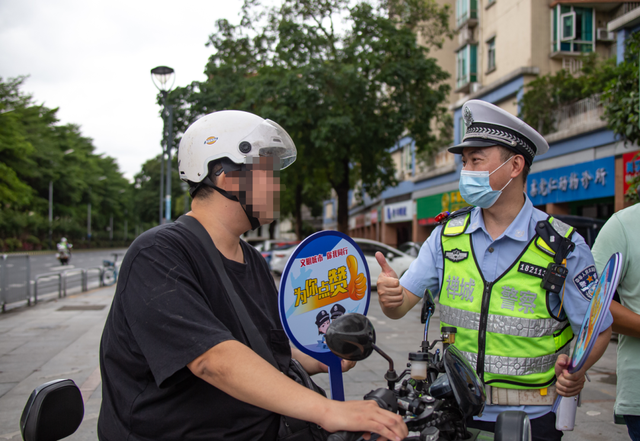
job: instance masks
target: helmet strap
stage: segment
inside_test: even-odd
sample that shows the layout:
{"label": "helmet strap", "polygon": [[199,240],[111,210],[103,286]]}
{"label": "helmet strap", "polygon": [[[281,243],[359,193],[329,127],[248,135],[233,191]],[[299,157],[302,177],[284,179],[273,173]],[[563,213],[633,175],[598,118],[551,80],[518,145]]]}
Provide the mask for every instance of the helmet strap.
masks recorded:
{"label": "helmet strap", "polygon": [[247,211],[246,206],[238,198],[238,197],[216,186],[210,179],[207,175],[198,185],[190,188],[189,191],[192,197],[193,197],[196,192],[204,185],[213,189],[229,200],[240,203],[241,206],[251,224],[251,229],[254,230],[260,227],[260,223],[259,219],[255,217],[250,215]]}

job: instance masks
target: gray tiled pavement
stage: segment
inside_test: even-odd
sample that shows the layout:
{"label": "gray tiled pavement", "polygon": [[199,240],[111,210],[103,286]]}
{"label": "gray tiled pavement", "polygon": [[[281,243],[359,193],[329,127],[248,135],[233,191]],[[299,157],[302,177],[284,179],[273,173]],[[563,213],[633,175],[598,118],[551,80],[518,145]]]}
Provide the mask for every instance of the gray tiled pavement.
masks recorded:
{"label": "gray tiled pavement", "polygon": [[[86,402],[85,417],[80,429],[67,439],[77,441],[95,440],[97,417],[101,400],[98,365],[98,347],[102,329],[114,291],[114,286],[10,311],[0,315],[0,440],[21,440],[18,423],[22,410],[31,391],[38,385],[56,378],[71,378],[81,387]],[[585,388],[582,407],[578,409],[576,428],[573,432],[566,432],[564,439],[568,441],[587,440],[628,440],[625,426],[613,425],[612,409],[615,396],[615,353],[616,345],[613,341],[602,358],[590,371],[591,381]],[[369,316],[376,329],[378,345],[394,359],[397,371],[404,369],[408,352],[418,350],[422,333],[417,307],[401,320],[395,321],[387,318],[380,312],[375,291],[372,296]],[[348,399],[359,399],[371,389],[386,386],[382,377],[388,366],[382,357],[373,354],[369,359],[358,363],[357,367],[345,375],[345,393]],[[60,311],[63,306],[84,307],[105,305],[101,310]],[[429,333],[431,340],[438,335],[438,318],[437,311]],[[328,389],[328,375],[314,377],[319,384]]]}

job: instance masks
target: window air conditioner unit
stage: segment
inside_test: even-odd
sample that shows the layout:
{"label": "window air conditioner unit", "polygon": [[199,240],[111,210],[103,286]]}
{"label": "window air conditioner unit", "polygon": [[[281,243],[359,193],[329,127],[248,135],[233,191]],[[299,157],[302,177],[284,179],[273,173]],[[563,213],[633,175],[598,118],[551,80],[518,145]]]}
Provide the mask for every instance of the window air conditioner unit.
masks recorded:
{"label": "window air conditioner unit", "polygon": [[616,34],[613,32],[608,32],[606,28],[598,28],[597,31],[597,40],[600,41],[615,41],[616,39]]}
{"label": "window air conditioner unit", "polygon": [[405,175],[404,171],[400,170],[397,170],[395,174],[395,176],[398,181],[402,181],[405,179]]}
{"label": "window air conditioner unit", "polygon": [[472,93],[474,93],[480,90],[482,86],[481,85],[479,82],[473,82],[472,84],[471,82],[470,91]]}

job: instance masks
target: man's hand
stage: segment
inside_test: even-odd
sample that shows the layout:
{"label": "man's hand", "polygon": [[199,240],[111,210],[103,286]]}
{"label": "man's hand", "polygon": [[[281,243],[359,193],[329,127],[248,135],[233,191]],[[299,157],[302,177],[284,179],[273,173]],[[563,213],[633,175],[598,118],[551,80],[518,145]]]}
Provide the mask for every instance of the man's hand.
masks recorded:
{"label": "man's hand", "polygon": [[[343,359],[341,359],[341,368],[342,372],[347,372],[356,366],[356,362]],[[319,371],[324,373],[328,373],[328,367],[325,363],[318,362],[319,370]]]}
{"label": "man's hand", "polygon": [[555,365],[555,372],[557,379],[556,388],[559,395],[569,397],[575,396],[583,389],[585,382],[585,370],[583,369],[570,375],[568,370],[570,358],[565,354],[558,355]]}
{"label": "man's hand", "polygon": [[376,252],[375,257],[382,270],[377,280],[377,290],[381,306],[385,309],[395,309],[402,305],[404,301],[404,295],[402,286],[400,285],[398,277],[396,273],[388,264],[384,255],[380,252]]}
{"label": "man's hand", "polygon": [[[330,406],[319,423],[326,431],[333,432],[340,430],[353,431],[366,431],[381,435],[380,441],[387,439],[395,441],[400,441],[408,436],[408,429],[400,416],[383,409],[379,407],[375,401],[362,400],[360,401],[348,401],[344,402],[336,401],[330,401]],[[369,435],[365,435],[365,439],[369,439]]]}

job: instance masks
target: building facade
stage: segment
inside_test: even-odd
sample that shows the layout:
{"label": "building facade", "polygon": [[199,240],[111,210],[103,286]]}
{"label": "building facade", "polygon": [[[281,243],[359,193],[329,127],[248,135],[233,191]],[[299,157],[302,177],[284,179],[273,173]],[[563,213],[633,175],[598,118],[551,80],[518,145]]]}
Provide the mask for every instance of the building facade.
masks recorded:
{"label": "building facade", "polygon": [[[442,0],[453,8],[449,25],[457,31],[454,39],[446,42],[442,49],[431,53],[451,75],[449,104],[454,124],[454,143],[460,143],[465,130],[461,112],[464,102],[470,99],[480,99],[494,104],[514,115],[519,115],[519,103],[529,82],[540,75],[553,74],[563,69],[575,74],[581,70],[581,55],[594,52],[600,57],[617,57],[618,62],[624,58],[624,39],[640,28],[640,2],[564,0]],[[525,190],[536,207],[550,214],[566,214],[605,219],[625,206],[624,194],[629,177],[640,172],[640,161],[632,159],[639,148],[617,140],[601,118],[605,111],[598,96],[593,96],[558,111],[552,133],[545,135],[550,147],[550,151],[534,160]],[[423,242],[435,227],[435,216],[442,211],[452,211],[467,205],[457,189],[461,166],[460,158],[445,151],[438,153],[430,165],[417,160],[415,143],[407,137],[391,149],[400,183],[396,187],[387,189],[376,200],[364,196],[361,203],[352,202],[350,213],[350,236],[375,239],[395,247],[406,241]],[[336,202],[325,201],[324,228],[335,228]]]}

